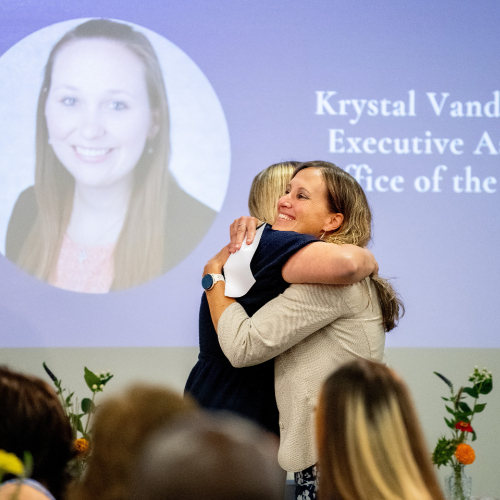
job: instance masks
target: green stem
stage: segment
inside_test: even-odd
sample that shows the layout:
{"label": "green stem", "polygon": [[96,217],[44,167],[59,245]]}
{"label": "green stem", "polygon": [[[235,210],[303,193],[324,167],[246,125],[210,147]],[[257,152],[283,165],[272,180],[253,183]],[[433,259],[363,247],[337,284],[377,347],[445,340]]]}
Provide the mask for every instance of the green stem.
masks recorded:
{"label": "green stem", "polygon": [[461,464],[453,464],[454,474],[454,487],[453,496],[454,500],[465,500],[463,488],[462,477],[462,468]]}
{"label": "green stem", "polygon": [[475,407],[478,399],[479,399],[480,391],[484,382],[481,382],[477,390],[478,394],[477,398],[474,399],[474,405],[472,409],[473,411],[472,415],[470,417],[470,422],[471,424],[475,413],[474,410]]}
{"label": "green stem", "polygon": [[87,435],[87,431],[91,417],[92,413],[92,409],[94,405],[93,404],[95,396],[95,392],[93,392],[92,398],[92,402],[91,409],[88,414],[87,419],[86,425],[84,430],[84,434]]}
{"label": "green stem", "polygon": [[63,390],[61,387],[61,382],[63,381],[56,381],[58,382],[54,382],[58,390],[58,394],[60,397],[63,409],[64,412],[67,418],[69,418],[69,415],[67,409],[65,400],[63,396]]}

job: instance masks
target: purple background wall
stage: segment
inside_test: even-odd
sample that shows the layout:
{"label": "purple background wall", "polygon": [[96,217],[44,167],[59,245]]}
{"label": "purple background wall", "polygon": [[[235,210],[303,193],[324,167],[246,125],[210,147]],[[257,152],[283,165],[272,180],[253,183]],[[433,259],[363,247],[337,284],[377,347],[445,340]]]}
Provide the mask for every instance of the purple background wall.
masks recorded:
{"label": "purple background wall", "polygon": [[[138,24],[163,35],[187,53],[206,75],[222,103],[231,136],[231,177],[225,203],[207,236],[182,264],[151,283],[123,292],[99,296],[67,292],[36,281],[0,255],[0,345],[6,347],[193,346],[197,344],[197,313],[201,292],[199,281],[204,263],[227,242],[228,224],[236,217],[247,213],[246,200],[252,177],[269,164],[288,159],[325,159],[342,166],[367,164],[372,171],[372,178],[401,176],[405,181],[393,184],[404,191],[367,191],[374,214],[374,250],[383,276],[397,277],[395,284],[404,299],[407,313],[396,331],[388,335],[388,346],[414,347],[500,347],[498,307],[500,269],[498,262],[500,184],[481,184],[481,192],[454,192],[452,177],[466,176],[466,166],[482,182],[489,176],[499,181],[500,117],[485,117],[484,106],[500,88],[498,57],[500,8],[497,2],[451,2],[385,3],[321,1],[302,2],[158,1],[131,2],[121,1],[39,2],[6,0],[0,4],[0,54],[31,33],[56,22],[83,17],[108,17]],[[347,137],[374,138],[425,138],[427,130],[433,138],[461,139],[463,154],[439,153],[434,142],[429,154],[348,153]],[[327,105],[318,106],[318,92],[337,91],[328,101],[332,111],[339,111],[338,99],[378,100],[379,110],[382,100],[404,101],[407,114],[410,90],[415,94],[415,116],[367,116],[367,106],[356,124],[352,104],[346,106],[349,115],[329,115]],[[480,101],[482,117],[450,117],[451,102]],[[434,92],[439,104],[442,92],[449,94],[438,117],[427,94]],[[331,153],[330,132],[343,129],[345,153],[338,142]],[[429,179],[430,190],[419,193],[413,182],[423,175]],[[433,173],[438,165],[445,165],[440,174],[439,192],[433,192]],[[477,149],[485,130],[493,144]],[[390,184],[381,178],[382,189]]]}

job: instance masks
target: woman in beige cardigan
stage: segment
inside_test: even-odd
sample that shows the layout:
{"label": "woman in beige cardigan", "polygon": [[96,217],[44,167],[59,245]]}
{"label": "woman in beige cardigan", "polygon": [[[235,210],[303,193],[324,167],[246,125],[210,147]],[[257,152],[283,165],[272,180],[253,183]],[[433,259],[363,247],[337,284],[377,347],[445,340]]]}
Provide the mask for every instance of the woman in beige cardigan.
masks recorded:
{"label": "woman in beige cardigan", "polygon": [[[302,498],[303,489],[309,489],[309,497],[314,498],[315,469],[316,457],[313,442],[313,408],[322,383],[329,373],[344,362],[359,357],[384,362],[385,333],[396,325],[401,305],[389,283],[378,277],[372,277],[350,286],[312,285],[292,285],[281,295],[267,304],[250,318],[241,306],[226,297],[211,297],[210,308],[224,354],[235,367],[251,366],[275,357],[275,388],[280,417],[280,441],[279,460],[282,468],[296,473],[297,498]],[[278,220],[282,220],[283,230],[307,231],[307,215],[304,211],[300,184],[295,176],[307,167],[320,171],[326,186],[328,202],[344,215],[340,229],[322,237],[325,241],[339,244],[348,243],[365,246],[370,239],[371,213],[362,189],[353,178],[334,165],[324,162],[308,162],[297,168],[286,194],[278,201]],[[242,218],[233,223],[233,233],[242,225],[252,226],[252,219]],[[257,198],[254,183],[251,200]]]}

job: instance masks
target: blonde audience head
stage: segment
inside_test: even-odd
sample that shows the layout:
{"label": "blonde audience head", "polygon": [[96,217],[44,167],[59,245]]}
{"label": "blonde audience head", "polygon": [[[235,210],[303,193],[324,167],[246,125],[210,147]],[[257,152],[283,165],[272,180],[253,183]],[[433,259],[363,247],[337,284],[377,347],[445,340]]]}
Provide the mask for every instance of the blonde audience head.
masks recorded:
{"label": "blonde audience head", "polygon": [[394,372],[384,365],[365,360],[359,360],[345,365],[332,374],[325,383],[320,394],[316,424],[320,476],[319,483],[319,499],[324,500],[444,500],[437,482],[415,409],[406,385]]}

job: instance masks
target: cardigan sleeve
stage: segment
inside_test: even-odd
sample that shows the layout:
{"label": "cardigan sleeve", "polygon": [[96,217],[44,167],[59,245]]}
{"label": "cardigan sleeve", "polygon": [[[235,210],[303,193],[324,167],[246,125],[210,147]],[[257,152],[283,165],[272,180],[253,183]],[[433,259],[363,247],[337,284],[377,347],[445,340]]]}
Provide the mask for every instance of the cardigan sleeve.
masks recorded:
{"label": "cardigan sleeve", "polygon": [[285,292],[269,302],[250,318],[240,304],[235,303],[225,309],[218,323],[218,332],[219,342],[224,353],[234,367],[244,367],[259,364],[277,356],[341,316],[351,312],[341,292],[344,286],[299,284],[290,286]]}

